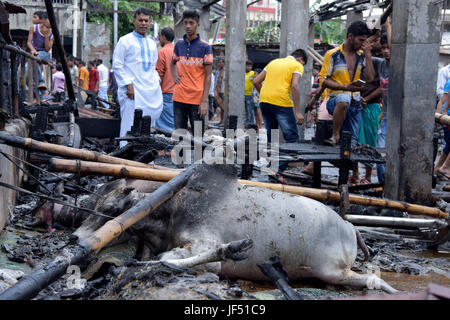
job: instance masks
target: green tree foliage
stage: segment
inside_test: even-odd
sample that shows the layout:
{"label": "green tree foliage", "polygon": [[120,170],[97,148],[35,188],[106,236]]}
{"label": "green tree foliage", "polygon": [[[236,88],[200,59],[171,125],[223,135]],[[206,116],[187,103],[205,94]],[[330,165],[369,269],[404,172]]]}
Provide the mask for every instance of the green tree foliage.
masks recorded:
{"label": "green tree foliage", "polygon": [[248,42],[263,43],[275,43],[279,42],[280,34],[279,21],[262,21],[254,23],[258,24],[256,26],[247,28],[246,39]]}
{"label": "green tree foliage", "polygon": [[[345,28],[341,27],[343,26],[341,21],[335,21],[332,20],[320,22],[315,24],[315,38],[319,39],[323,42],[331,44],[340,44],[345,40],[346,34]],[[310,7],[310,11],[311,13],[319,9],[322,0],[316,0]]]}
{"label": "green tree foliage", "polygon": [[332,44],[341,44],[345,40],[346,36],[346,30],[342,27],[344,22],[338,21],[333,21],[325,21],[315,24],[315,35],[316,39],[321,39],[321,42]]}
{"label": "green tree foliage", "polygon": [[[134,11],[140,8],[146,8],[156,13],[152,16],[152,20],[156,21],[161,27],[164,27],[172,24],[172,19],[171,17],[159,15],[160,5],[159,3],[149,2],[131,2],[122,0],[118,2],[118,10],[129,11]],[[87,22],[99,24],[105,24],[111,29],[111,43],[113,40],[113,13],[91,12],[87,14]],[[133,31],[134,28],[133,23],[133,14],[118,13],[118,36],[119,38]],[[113,10],[113,2],[108,0],[97,0],[101,8]]]}

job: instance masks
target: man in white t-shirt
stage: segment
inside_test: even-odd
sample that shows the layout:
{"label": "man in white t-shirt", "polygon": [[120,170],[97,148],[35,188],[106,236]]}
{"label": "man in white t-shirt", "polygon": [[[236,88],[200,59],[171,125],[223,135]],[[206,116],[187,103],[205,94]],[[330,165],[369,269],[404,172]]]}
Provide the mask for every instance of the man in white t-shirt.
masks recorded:
{"label": "man in white t-shirt", "polygon": [[[108,95],[107,95],[109,79],[109,69],[104,65],[102,60],[101,59],[97,59],[97,69],[99,73],[100,82],[99,85],[99,90],[98,97],[108,101]],[[102,101],[102,105],[106,108],[109,108],[109,105],[103,102]]]}
{"label": "man in white t-shirt", "polygon": [[77,65],[76,66],[74,57],[70,56],[67,61],[69,66],[70,74],[73,86],[75,91],[77,92],[78,90],[77,86],[79,85],[78,80],[78,75],[79,71]]}

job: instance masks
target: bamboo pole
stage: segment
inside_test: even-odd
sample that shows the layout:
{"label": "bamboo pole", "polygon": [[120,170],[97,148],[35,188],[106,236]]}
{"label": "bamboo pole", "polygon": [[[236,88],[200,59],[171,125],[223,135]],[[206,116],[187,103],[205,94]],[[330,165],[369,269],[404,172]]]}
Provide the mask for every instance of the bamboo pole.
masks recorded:
{"label": "bamboo pole", "polygon": [[108,222],[86,239],[81,239],[78,247],[72,256],[59,256],[48,265],[34,273],[23,278],[12,287],[0,294],[0,300],[22,300],[34,298],[39,292],[64,275],[69,265],[79,265],[84,263],[88,257],[96,253],[114,239],[118,237],[131,226],[146,217],[162,204],[176,194],[186,184],[188,180],[198,169],[198,165],[193,165],[181,173],[176,177],[159,188],[137,204],[119,216]]}
{"label": "bamboo pole", "polygon": [[[349,202],[356,205],[371,206],[382,208],[387,208],[406,212],[417,215],[425,215],[448,220],[449,214],[438,209],[424,206],[406,203],[405,202],[367,197],[350,194],[349,197]],[[298,187],[250,181],[239,181],[246,185],[262,187],[277,191],[300,195],[321,201],[340,202],[340,193],[327,190],[321,190],[310,188]]]}
{"label": "bamboo pole", "polygon": [[33,61],[35,61],[41,64],[46,64],[50,66],[55,66],[49,61],[43,60],[25,51],[19,47],[2,43],[1,41],[0,44],[0,49],[6,50],[14,53],[19,54],[26,58],[30,59]]}
{"label": "bamboo pole", "polygon": [[435,115],[435,119],[436,123],[443,125],[450,125],[450,116],[437,113]]}
{"label": "bamboo pole", "polygon": [[[96,174],[119,177],[163,182],[168,181],[177,175],[180,172],[161,171],[149,169],[107,164],[89,163],[82,161],[79,164],[79,169],[81,173]],[[350,194],[349,199],[350,203],[357,205],[369,206],[392,209],[400,211],[405,211],[411,214],[431,216],[437,218],[448,219],[449,214],[438,209],[424,206],[397,201],[366,197]],[[238,182],[244,185],[259,187],[302,196],[321,201],[336,202],[340,202],[340,193],[327,190],[290,186],[252,181],[244,180],[238,180]],[[69,160],[51,159],[50,161],[52,170],[63,172],[73,173],[77,172],[77,161]]]}
{"label": "bamboo pole", "polygon": [[323,61],[321,60],[316,56],[309,50],[307,50],[307,52],[313,59],[314,60],[320,65],[322,66],[323,65]]}
{"label": "bamboo pole", "polygon": [[33,151],[44,152],[49,154],[67,157],[89,161],[125,165],[136,167],[157,169],[166,170],[170,170],[169,168],[137,162],[137,161],[128,160],[110,156],[93,151],[68,147],[60,145],[42,142],[29,138],[25,138],[8,134],[0,131],[0,141],[7,145],[20,148],[29,151]]}
{"label": "bamboo pole", "polygon": [[28,60],[27,64],[28,68],[27,67],[28,79],[28,100],[29,104],[32,104],[34,99],[33,84],[33,65],[32,60]]}
{"label": "bamboo pole", "polygon": [[319,54],[315,49],[310,46],[307,46],[307,50],[310,55],[321,65],[323,65],[324,59],[324,57]]}
{"label": "bamboo pole", "polygon": [[35,92],[36,96],[37,104],[40,105],[41,101],[40,102],[39,81],[39,75],[38,66],[36,61],[32,61],[33,72],[35,88]]}
{"label": "bamboo pole", "polygon": [[134,224],[141,220],[148,215],[166,201],[173,197],[187,182],[190,177],[198,170],[199,166],[197,165],[193,165],[175,176],[167,182],[136,205],[114,219],[109,221],[103,226],[86,239],[80,240],[80,245],[86,249],[91,254],[95,254],[112,240],[118,237],[126,230]]}
{"label": "bamboo pole", "polygon": [[50,160],[50,164],[49,168],[51,171],[71,173],[93,174],[123,178],[137,179],[153,181],[166,182],[170,180],[180,173],[176,171],[162,170],[157,170],[139,167],[126,166],[104,163],[69,160],[53,158]]}

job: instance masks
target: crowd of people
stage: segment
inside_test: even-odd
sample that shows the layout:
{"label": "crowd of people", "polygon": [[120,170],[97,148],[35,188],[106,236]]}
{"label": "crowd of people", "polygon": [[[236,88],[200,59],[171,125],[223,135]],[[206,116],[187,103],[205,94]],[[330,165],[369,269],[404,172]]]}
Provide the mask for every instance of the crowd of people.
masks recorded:
{"label": "crowd of people", "polygon": [[[212,47],[198,35],[199,13],[195,10],[185,10],[181,20],[185,33],[183,38],[174,43],[175,36],[173,28],[163,28],[158,34],[160,49],[154,39],[148,33],[152,15],[147,9],[141,8],[134,13],[134,31],[120,38],[114,52],[111,72],[100,58],[86,63],[74,57],[68,58],[72,82],[82,91],[96,92],[101,99],[108,100],[108,91],[120,105],[121,121],[120,137],[125,136],[132,126],[135,108],[143,109],[143,116],[149,115],[152,119],[152,126],[169,132],[178,129],[186,129],[194,133],[195,123],[201,126],[201,133],[205,128],[205,119],[224,123],[225,71],[225,61],[223,57],[217,57],[215,68]],[[352,135],[352,145],[360,144],[385,148],[389,83],[391,26],[388,18],[380,30],[371,30],[364,21],[356,21],[349,26],[345,41],[339,46],[325,53],[322,67],[316,64],[313,69],[313,94],[321,87],[326,89],[318,102],[314,117],[316,127],[316,143],[335,146],[340,142],[342,131],[349,131]],[[254,69],[252,61],[246,61],[245,82],[245,128],[266,132],[269,143],[271,130],[280,129],[285,142],[298,142],[300,137],[298,127],[313,116],[302,114],[300,110],[300,82],[308,56],[304,49],[297,49],[288,56],[273,60],[262,70]],[[46,14],[37,12],[35,16],[28,41],[28,46],[32,53],[43,59],[50,59],[53,38]],[[450,115],[450,64],[439,71],[437,112]],[[445,126],[444,131],[447,144],[436,166],[435,173],[442,180],[450,180],[450,129]],[[371,184],[374,166],[365,164],[365,176],[361,180],[358,163],[354,165],[349,184]],[[59,65],[55,66],[53,76],[53,91],[60,92],[64,91],[64,76]],[[385,165],[377,165],[376,170],[379,182],[384,182]],[[276,178],[283,182],[282,173],[287,167],[287,163],[281,163]],[[307,174],[313,174],[313,164],[309,164],[303,171]]]}
{"label": "crowd of people", "polygon": [[[203,133],[206,114],[212,120],[218,119],[224,123],[225,62],[222,56],[217,59],[217,70],[213,69],[213,53],[210,45],[199,37],[197,31],[199,24],[199,13],[193,9],[183,12],[182,20],[185,36],[173,45],[174,33],[171,28],[164,28],[159,35],[161,48],[158,52],[155,41],[147,33],[150,23],[150,13],[145,9],[138,9],[134,19],[135,31],[121,38],[114,51],[113,70],[118,86],[118,99],[121,106],[122,125],[121,137],[131,128],[135,108],[143,109],[143,115],[151,115],[155,127],[166,130],[184,129],[193,131],[195,122],[199,122]],[[342,130],[352,133],[352,144],[363,144],[375,147],[384,147],[386,130],[387,98],[388,93],[391,27],[388,19],[381,30],[372,30],[362,21],[353,22],[348,29],[346,39],[343,44],[327,52],[321,69],[315,68],[316,89],[321,86],[327,89],[320,100],[318,111],[317,142],[334,146],[339,143]],[[271,130],[279,128],[286,142],[299,142],[298,125],[304,124],[305,118],[300,109],[300,83],[308,57],[304,49],[297,49],[290,56],[273,60],[262,70],[253,70],[253,63],[247,60],[245,77],[245,128],[266,129],[269,143]],[[370,184],[372,179],[372,165],[366,165],[366,177],[361,181],[356,163],[349,184]],[[377,166],[378,180],[384,181],[384,166]],[[282,173],[287,167],[287,163],[280,163],[277,179],[282,179]],[[314,166],[310,164],[303,172],[311,174]]]}
{"label": "crowd of people", "polygon": [[[360,144],[374,147],[385,148],[386,127],[387,119],[391,27],[388,19],[381,30],[370,30],[364,22],[358,21],[351,24],[347,31],[347,37],[343,44],[338,47],[327,52],[318,77],[319,84],[326,89],[320,100],[317,112],[317,120],[316,143],[334,146],[339,143],[342,131],[346,131],[352,133],[352,145]],[[365,177],[360,179],[359,165],[355,163],[352,176],[348,179],[350,184],[371,184],[374,165],[365,164]],[[377,165],[378,182],[384,182],[385,170],[385,165]],[[305,168],[304,173],[312,175],[313,171],[313,163]]]}

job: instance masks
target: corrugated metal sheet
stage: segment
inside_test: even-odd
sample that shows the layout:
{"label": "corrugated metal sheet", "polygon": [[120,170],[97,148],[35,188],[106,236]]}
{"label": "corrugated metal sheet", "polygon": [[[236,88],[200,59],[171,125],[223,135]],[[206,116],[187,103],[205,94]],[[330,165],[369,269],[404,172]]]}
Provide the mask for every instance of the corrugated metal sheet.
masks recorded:
{"label": "corrugated metal sheet", "polygon": [[109,119],[113,119],[113,117],[112,116],[100,111],[97,111],[93,110],[83,107],[78,107],[79,117],[84,118],[90,118]]}

